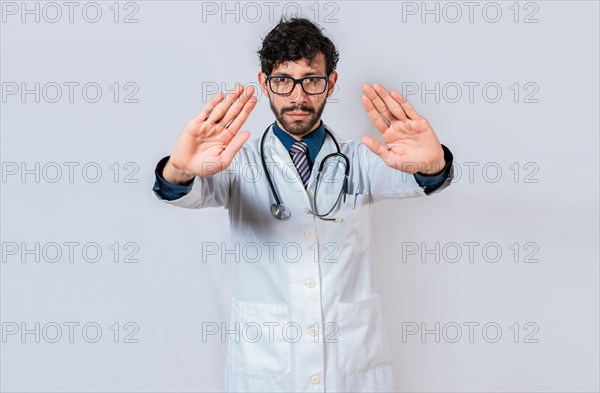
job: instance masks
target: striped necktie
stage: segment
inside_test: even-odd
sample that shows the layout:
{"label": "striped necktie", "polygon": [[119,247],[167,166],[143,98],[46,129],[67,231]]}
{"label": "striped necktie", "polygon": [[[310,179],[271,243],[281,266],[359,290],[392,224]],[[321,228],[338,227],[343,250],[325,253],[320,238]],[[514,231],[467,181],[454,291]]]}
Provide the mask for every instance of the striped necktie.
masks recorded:
{"label": "striped necktie", "polygon": [[308,156],[307,155],[308,151],[308,147],[306,143],[302,141],[296,141],[290,149],[290,153],[292,157],[292,160],[295,165],[302,180],[304,187],[307,188],[308,182],[310,175]]}

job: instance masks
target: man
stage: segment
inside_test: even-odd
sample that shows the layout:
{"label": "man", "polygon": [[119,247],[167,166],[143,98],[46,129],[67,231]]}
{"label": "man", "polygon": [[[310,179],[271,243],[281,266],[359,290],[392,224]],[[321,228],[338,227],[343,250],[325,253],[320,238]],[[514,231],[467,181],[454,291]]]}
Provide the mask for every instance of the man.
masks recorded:
{"label": "man", "polygon": [[382,136],[385,146],[372,137],[364,136],[361,143],[342,140],[325,125],[321,118],[326,99],[333,93],[338,76],[335,70],[339,56],[333,44],[316,25],[305,19],[293,18],[279,23],[265,38],[259,54],[261,67],[258,77],[262,91],[269,101],[276,119],[263,136],[248,143],[250,132],[238,132],[256,104],[253,88],[239,86],[225,97],[221,92],[213,97],[198,115],[185,126],[170,156],[162,159],[156,169],[155,194],[167,203],[188,208],[223,206],[228,209],[233,241],[258,246],[260,252],[235,264],[233,297],[229,329],[238,329],[247,334],[227,334],[226,390],[230,391],[309,392],[394,391],[394,384],[388,338],[382,322],[380,298],[373,282],[369,232],[370,206],[376,199],[424,196],[446,188],[452,178],[452,154],[439,141],[430,124],[396,91],[389,93],[379,84],[363,86],[362,103],[368,115]]}

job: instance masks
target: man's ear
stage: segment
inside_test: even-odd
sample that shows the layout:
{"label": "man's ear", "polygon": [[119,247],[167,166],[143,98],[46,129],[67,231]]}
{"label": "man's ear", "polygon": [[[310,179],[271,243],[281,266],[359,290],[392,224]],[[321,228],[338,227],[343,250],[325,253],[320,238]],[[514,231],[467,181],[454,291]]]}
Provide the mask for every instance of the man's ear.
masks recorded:
{"label": "man's ear", "polygon": [[258,80],[262,91],[264,95],[268,97],[268,88],[266,84],[266,76],[264,72],[260,71],[258,74]]}
{"label": "man's ear", "polygon": [[328,88],[327,97],[329,97],[334,93],[335,87],[337,81],[338,75],[337,71],[333,71],[330,75],[329,77],[329,81]]}

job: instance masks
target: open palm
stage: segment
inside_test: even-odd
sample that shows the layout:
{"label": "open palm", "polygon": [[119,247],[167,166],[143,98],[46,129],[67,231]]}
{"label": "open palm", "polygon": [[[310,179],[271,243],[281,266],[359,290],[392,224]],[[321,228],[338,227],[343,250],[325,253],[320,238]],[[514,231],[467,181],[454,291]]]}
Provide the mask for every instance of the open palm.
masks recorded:
{"label": "open palm", "polygon": [[361,98],[364,107],[371,120],[379,131],[386,146],[370,136],[363,136],[362,141],[367,147],[381,158],[390,167],[410,173],[420,172],[426,174],[433,174],[441,171],[445,164],[443,150],[435,133],[428,120],[418,114],[411,105],[401,94],[394,90],[390,94],[378,83],[371,85],[366,84],[362,86],[365,93]]}
{"label": "open palm", "polygon": [[226,95],[219,93],[212,97],[197,117],[188,122],[180,135],[164,170],[163,174],[168,181],[182,183],[196,176],[210,176],[228,167],[235,155],[251,135],[248,131],[238,132],[255,106],[257,101],[253,94],[255,89],[251,86],[245,89],[241,85],[237,85],[233,92]]}

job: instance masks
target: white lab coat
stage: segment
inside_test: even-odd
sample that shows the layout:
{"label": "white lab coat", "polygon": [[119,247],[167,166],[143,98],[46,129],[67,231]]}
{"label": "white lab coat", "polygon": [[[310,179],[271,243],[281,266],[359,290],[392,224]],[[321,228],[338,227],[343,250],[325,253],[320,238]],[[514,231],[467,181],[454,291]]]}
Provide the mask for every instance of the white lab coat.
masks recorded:
{"label": "white lab coat", "polygon": [[[349,195],[331,215],[343,218],[343,222],[324,221],[306,212],[310,208],[319,164],[325,155],[336,151],[334,143],[328,135],[313,165],[308,191],[304,189],[288,152],[270,128],[265,145],[265,155],[273,181],[282,201],[291,211],[291,218],[285,222],[276,218],[269,211],[273,198],[261,165],[260,138],[248,141],[236,155],[228,169],[210,177],[196,177],[191,192],[179,199],[164,202],[187,208],[198,208],[224,206],[228,211],[230,220],[232,249],[238,248],[240,260],[235,264],[229,329],[234,332],[225,336],[227,352],[225,372],[225,387],[228,392],[372,392],[394,391],[394,379],[387,333],[383,323],[381,301],[374,284],[369,227],[371,203],[379,199],[416,197],[425,195],[411,174],[392,169],[360,142],[342,140],[334,133],[342,152],[350,159]],[[449,185],[452,176],[435,193]]]}

